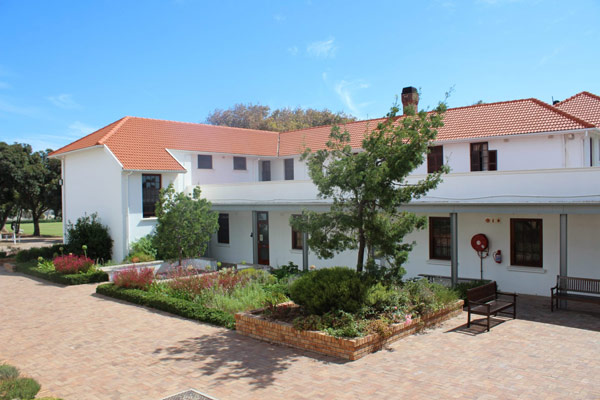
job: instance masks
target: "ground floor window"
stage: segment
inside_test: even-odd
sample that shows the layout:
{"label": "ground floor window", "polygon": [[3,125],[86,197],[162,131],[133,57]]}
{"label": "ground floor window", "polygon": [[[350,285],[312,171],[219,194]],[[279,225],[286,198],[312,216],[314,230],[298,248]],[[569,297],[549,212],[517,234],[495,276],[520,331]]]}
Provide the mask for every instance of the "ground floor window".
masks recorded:
{"label": "ground floor window", "polygon": [[219,213],[218,221],[219,227],[218,233],[217,235],[218,243],[226,244],[230,244],[229,229],[229,214],[223,213]]}
{"label": "ground floor window", "polygon": [[156,204],[159,199],[159,193],[161,186],[161,174],[142,174],[142,191],[143,213],[143,218],[154,217],[155,213]]}
{"label": "ground floor window", "polygon": [[450,217],[429,217],[429,234],[430,238],[429,243],[429,259],[447,260],[451,260],[451,242]]}
{"label": "ground floor window", "polygon": [[[292,227],[292,249],[296,249],[299,250],[303,249],[303,233],[295,230]],[[293,218],[301,218],[301,215],[293,215]]]}
{"label": "ground floor window", "polygon": [[542,219],[510,219],[511,239],[511,265],[519,266],[542,267]]}

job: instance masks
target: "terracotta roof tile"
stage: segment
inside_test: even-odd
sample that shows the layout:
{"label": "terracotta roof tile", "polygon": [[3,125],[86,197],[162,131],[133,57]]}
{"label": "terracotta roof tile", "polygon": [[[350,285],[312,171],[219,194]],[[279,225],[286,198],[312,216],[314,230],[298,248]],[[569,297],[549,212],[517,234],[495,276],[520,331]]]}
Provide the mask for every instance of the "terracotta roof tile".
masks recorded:
{"label": "terracotta roof tile", "polygon": [[595,126],[600,127],[600,96],[595,95],[586,91],[583,91],[555,105],[555,107],[561,110],[584,120],[595,125]]}
{"label": "terracotta roof tile", "polygon": [[[127,170],[166,170],[180,171],[184,169],[170,154],[166,149],[262,156],[288,156],[302,153],[305,146],[314,150],[325,148],[332,126],[324,126],[282,133],[199,124],[133,117],[125,117],[52,153],[56,155],[97,145],[106,145]],[[437,141],[464,140],[500,136],[582,129],[600,126],[600,98],[584,91],[554,107],[536,99],[527,99],[477,105],[448,109],[445,115],[444,126],[438,130]],[[359,148],[365,134],[376,127],[384,118],[349,123],[341,127],[350,131],[352,148]]]}

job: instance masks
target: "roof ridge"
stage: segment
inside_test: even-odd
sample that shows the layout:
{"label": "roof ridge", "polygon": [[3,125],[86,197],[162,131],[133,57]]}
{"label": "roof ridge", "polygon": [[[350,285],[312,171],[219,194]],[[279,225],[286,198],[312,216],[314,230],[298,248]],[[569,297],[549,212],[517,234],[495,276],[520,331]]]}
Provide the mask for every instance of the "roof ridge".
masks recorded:
{"label": "roof ridge", "polygon": [[126,116],[119,120],[118,122],[114,127],[110,129],[110,131],[98,140],[97,144],[101,145],[105,144],[108,139],[115,133],[116,133],[119,128],[131,117],[127,116]]}
{"label": "roof ridge", "polygon": [[446,112],[452,110],[464,109],[469,108],[473,108],[489,106],[493,105],[504,104],[522,102],[526,101],[537,100],[538,99],[532,98],[526,98],[522,99],[518,99],[502,101],[488,103],[474,104],[466,106],[447,108]]}
{"label": "roof ridge", "polygon": [[566,99],[561,101],[554,105],[553,106],[557,107],[571,101],[572,100],[582,95],[588,95],[597,99],[600,100],[600,97],[591,93],[587,91],[581,91],[583,92],[575,93],[577,94],[571,96]]}
{"label": "roof ridge", "polygon": [[138,119],[156,121],[175,123],[182,124],[194,125],[198,125],[216,128],[225,129],[232,129],[245,131],[249,131],[259,133],[271,133],[278,134],[281,132],[274,131],[255,129],[247,128],[233,127],[222,125],[214,125],[202,123],[179,121],[163,119],[152,118],[132,116],[128,116],[127,118],[134,119]]}
{"label": "roof ridge", "polygon": [[[113,124],[117,124],[126,117],[117,120],[108,125],[98,129],[74,141],[63,146],[58,149],[53,151],[50,155],[57,153],[61,151],[67,147],[79,142],[91,136]],[[85,147],[89,147],[91,146],[87,146]],[[98,143],[95,144],[98,145]]]}
{"label": "roof ridge", "polygon": [[550,110],[581,124],[589,128],[594,128],[595,126],[596,125],[590,123],[571,114],[547,103],[542,101],[541,100],[532,98],[531,100],[532,100],[539,105],[540,105]]}

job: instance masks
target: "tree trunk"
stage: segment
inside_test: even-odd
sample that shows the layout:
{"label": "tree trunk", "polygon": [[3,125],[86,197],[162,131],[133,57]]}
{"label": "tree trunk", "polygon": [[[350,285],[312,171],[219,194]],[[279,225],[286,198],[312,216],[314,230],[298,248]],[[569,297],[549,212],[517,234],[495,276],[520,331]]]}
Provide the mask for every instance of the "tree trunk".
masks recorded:
{"label": "tree trunk", "polygon": [[34,227],[33,237],[34,236],[41,236],[40,233],[40,228],[39,223],[40,215],[32,212],[32,216]]}
{"label": "tree trunk", "polygon": [[358,273],[363,271],[364,258],[365,246],[365,237],[363,221],[363,214],[364,206],[361,202],[359,205],[358,217],[360,225],[359,232],[359,247],[358,252],[357,269]]}

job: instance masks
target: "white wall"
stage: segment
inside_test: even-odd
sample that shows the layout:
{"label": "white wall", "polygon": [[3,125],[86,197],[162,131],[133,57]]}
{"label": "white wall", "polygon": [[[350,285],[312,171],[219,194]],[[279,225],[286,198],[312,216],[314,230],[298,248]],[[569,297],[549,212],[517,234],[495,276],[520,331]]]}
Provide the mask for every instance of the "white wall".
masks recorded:
{"label": "white wall", "polygon": [[231,263],[238,263],[244,261],[250,264],[253,262],[253,238],[251,237],[252,231],[252,211],[236,211],[234,212],[223,212],[229,214],[229,227],[230,237],[229,244],[224,244],[218,243],[216,233],[212,238],[210,245],[209,253],[210,257],[217,259],[219,261]]}
{"label": "white wall", "polygon": [[[550,287],[554,286],[559,269],[559,215],[537,214],[518,215],[506,214],[475,214],[458,214],[459,247],[458,254],[458,273],[459,277],[479,279],[480,275],[480,259],[470,245],[470,241],[473,235],[483,233],[488,237],[490,244],[490,255],[483,260],[483,278],[497,281],[501,290],[520,293],[549,296]],[[510,266],[510,218],[541,218],[543,227],[543,268]],[[415,241],[416,244],[405,267],[407,271],[407,277],[414,277],[420,274],[430,274],[446,276],[450,276],[450,261],[429,260],[429,231],[426,229],[407,236],[406,241]],[[491,254],[500,249],[503,255],[503,260],[501,264],[494,262]],[[431,214],[427,216],[448,216],[448,214]],[[496,222],[486,222],[487,218]]]}
{"label": "white wall", "polygon": [[600,232],[600,215],[568,215],[568,227],[567,231],[568,239],[568,276],[600,279],[600,248],[599,244]]}
{"label": "white wall", "polygon": [[122,196],[121,167],[114,157],[103,147],[92,148],[66,155],[64,161],[64,192],[65,198],[64,223],[71,222],[75,223],[77,219],[87,213],[88,215],[97,212],[102,223],[108,226],[110,234],[114,242],[112,255],[115,260],[122,260],[124,241],[124,234]]}

